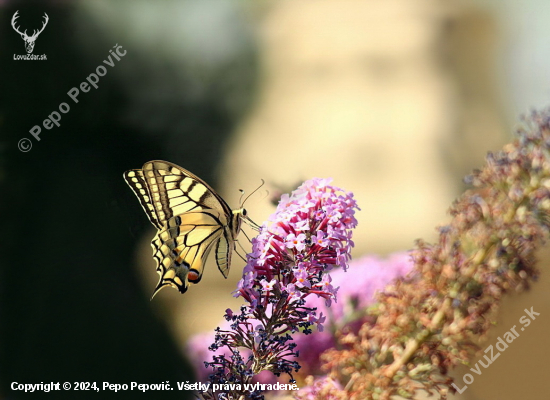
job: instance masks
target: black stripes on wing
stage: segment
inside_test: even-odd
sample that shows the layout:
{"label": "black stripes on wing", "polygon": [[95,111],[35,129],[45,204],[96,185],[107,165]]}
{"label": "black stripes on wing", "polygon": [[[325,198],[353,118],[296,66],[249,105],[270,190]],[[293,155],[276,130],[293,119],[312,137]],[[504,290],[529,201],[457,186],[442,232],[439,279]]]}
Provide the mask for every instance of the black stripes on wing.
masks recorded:
{"label": "black stripes on wing", "polygon": [[138,198],[141,204],[152,224],[158,229],[162,229],[163,225],[158,218],[150,196],[148,183],[146,183],[142,170],[129,170],[124,173],[124,179]]}
{"label": "black stripes on wing", "polygon": [[221,273],[227,278],[235,239],[240,229],[240,212],[233,213],[225,201],[204,181],[190,172],[172,163],[157,160],[145,163],[141,170],[129,170],[124,175],[125,180],[135,193],[151,222],[159,230],[152,242],[153,253],[160,279],[154,294],[166,286],[173,286],[183,293],[187,290],[188,282],[197,283],[201,280],[206,260],[213,247],[216,246],[216,262]]}

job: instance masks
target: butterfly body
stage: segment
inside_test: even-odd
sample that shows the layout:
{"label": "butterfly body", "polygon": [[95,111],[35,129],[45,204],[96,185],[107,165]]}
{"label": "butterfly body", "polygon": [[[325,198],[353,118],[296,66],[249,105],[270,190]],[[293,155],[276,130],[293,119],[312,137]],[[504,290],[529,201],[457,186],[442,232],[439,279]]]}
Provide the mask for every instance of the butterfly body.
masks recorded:
{"label": "butterfly body", "polygon": [[235,246],[235,241],[240,231],[242,219],[247,214],[244,209],[232,210],[222,198],[204,181],[190,172],[174,164],[164,161],[149,161],[141,169],[124,172],[124,178],[140,201],[151,222],[158,230],[151,243],[160,279],[153,296],[164,287],[171,286],[183,293],[187,290],[189,283],[197,283],[201,280],[205,262],[210,253],[215,249],[217,267],[226,278],[230,268],[232,252]]}

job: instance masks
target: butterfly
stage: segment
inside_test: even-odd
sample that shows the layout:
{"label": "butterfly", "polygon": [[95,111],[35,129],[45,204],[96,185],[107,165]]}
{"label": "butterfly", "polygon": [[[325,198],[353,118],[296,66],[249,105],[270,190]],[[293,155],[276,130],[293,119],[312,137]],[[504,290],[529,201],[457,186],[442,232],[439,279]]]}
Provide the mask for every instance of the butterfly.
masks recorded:
{"label": "butterfly", "polygon": [[141,169],[129,170],[124,173],[124,179],[138,198],[150,221],[159,230],[152,241],[153,256],[157,264],[157,271],[160,276],[160,280],[153,293],[152,298],[164,287],[172,286],[182,293],[186,292],[190,283],[196,284],[201,280],[205,263],[210,253],[214,249],[217,267],[226,279],[230,268],[232,253],[243,219],[247,219],[245,208],[232,210],[224,200],[203,180],[185,169],[167,161],[154,160],[145,163]]}

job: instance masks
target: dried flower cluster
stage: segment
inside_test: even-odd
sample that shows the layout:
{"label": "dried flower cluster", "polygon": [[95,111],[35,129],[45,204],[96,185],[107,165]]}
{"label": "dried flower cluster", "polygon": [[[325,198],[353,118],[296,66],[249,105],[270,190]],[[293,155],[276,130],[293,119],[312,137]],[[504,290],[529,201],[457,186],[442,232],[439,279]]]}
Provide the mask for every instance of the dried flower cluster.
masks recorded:
{"label": "dried flower cluster", "polygon": [[252,240],[253,248],[235,294],[244,298],[247,304],[237,314],[228,309],[225,317],[230,323],[230,329],[217,328],[215,342],[209,349],[216,352],[212,361],[204,364],[211,368],[210,383],[215,384],[227,384],[227,390],[214,392],[210,390],[201,394],[204,399],[264,399],[260,390],[250,390],[248,385],[254,376],[266,370],[276,375],[288,374],[292,380],[292,373],[300,368],[296,358],[295,344],[291,335],[299,331],[308,334],[312,332],[311,327],[315,323],[320,331],[326,316],[318,314],[315,308],[306,306],[306,298],[313,295],[323,298],[327,306],[334,302],[337,289],[331,283],[331,277],[325,273],[337,266],[347,269],[352,245],[351,230],[357,224],[354,214],[357,206],[352,194],[330,185],[330,180],[314,179],[304,183],[289,196],[283,195],[276,212],[270,219],[271,223],[262,225],[258,236]]}
{"label": "dried flower cluster", "polygon": [[537,276],[534,261],[534,252],[547,237],[550,225],[550,110],[542,113],[533,113],[518,133],[518,138],[497,154],[489,154],[485,168],[473,173],[466,181],[475,187],[460,197],[451,208],[452,222],[440,228],[439,242],[432,244],[419,241],[412,255],[415,265],[409,278],[398,280],[378,296],[378,305],[371,311],[372,321],[365,323],[356,333],[341,332],[338,349],[329,350],[323,357],[329,377],[318,379],[308,391],[300,391],[299,399],[349,399],[353,400],[388,399],[394,394],[409,398],[419,389],[438,393],[443,399],[452,388],[452,379],[447,374],[449,368],[467,361],[477,349],[476,343],[487,334],[504,293],[523,291]]}

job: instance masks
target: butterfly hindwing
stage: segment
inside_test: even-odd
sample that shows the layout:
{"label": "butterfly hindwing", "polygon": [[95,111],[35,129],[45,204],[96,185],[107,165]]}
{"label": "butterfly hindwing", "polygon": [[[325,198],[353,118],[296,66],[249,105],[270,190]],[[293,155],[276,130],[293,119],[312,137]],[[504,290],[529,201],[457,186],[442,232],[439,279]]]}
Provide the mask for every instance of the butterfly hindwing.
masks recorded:
{"label": "butterfly hindwing", "polygon": [[164,230],[158,232],[152,243],[154,257],[157,262],[157,270],[160,276],[160,280],[154,293],[166,286],[171,286],[183,293],[187,290],[188,282],[197,283],[201,280],[206,259],[214,246],[221,238],[223,228],[219,222],[219,216],[212,212],[206,211],[197,211],[187,213],[182,216],[176,216],[169,221]]}
{"label": "butterfly hindwing", "polygon": [[228,232],[224,231],[217,243],[216,248],[216,260],[218,268],[223,275],[227,278],[229,272],[229,268],[231,259],[231,255],[230,240],[228,237]]}
{"label": "butterfly hindwing", "polygon": [[124,173],[124,178],[139,199],[150,220],[158,231],[152,242],[153,253],[160,279],[153,296],[163,287],[171,286],[183,293],[187,290],[189,282],[197,283],[201,280],[206,260],[212,248],[216,247],[216,262],[221,273],[226,277],[229,271],[232,250],[235,246],[235,241],[240,229],[240,218],[244,210],[232,211],[224,200],[205,182],[190,172],[174,164],[164,161],[151,161],[144,164],[142,170],[131,170]]}

